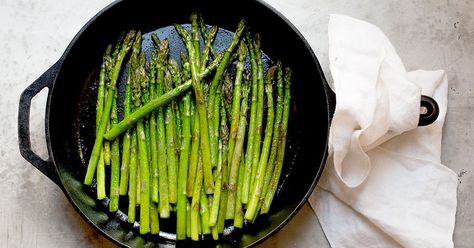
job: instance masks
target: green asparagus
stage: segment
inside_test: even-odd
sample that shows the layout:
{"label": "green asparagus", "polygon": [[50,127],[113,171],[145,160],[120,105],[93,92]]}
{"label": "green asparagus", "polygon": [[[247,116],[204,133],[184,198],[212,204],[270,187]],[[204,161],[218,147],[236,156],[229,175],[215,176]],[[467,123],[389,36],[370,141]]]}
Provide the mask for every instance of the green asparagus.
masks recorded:
{"label": "green asparagus", "polygon": [[[171,103],[166,106],[165,113],[165,126],[166,146],[168,173],[169,200],[169,203],[175,204],[177,201],[177,187],[178,165],[178,161],[176,152],[177,150],[176,138],[175,133],[175,124],[176,126],[174,111]],[[166,92],[172,90],[172,80],[171,75],[168,70],[165,72],[164,89]]]}
{"label": "green asparagus", "polygon": [[257,64],[257,77],[258,81],[257,98],[256,122],[255,127],[256,129],[254,135],[254,145],[252,153],[252,167],[250,184],[249,193],[254,188],[254,184],[257,168],[259,162],[261,146],[263,113],[264,97],[264,76],[262,59],[262,55],[260,49],[260,38],[259,34],[256,34],[253,46],[255,53]]}
{"label": "green asparagus", "polygon": [[[202,155],[203,162],[204,184],[206,193],[213,193],[214,187],[214,181],[212,175],[212,168],[210,154],[209,134],[208,125],[206,105],[199,75],[199,58],[196,58],[196,54],[191,37],[187,31],[180,25],[175,25],[176,30],[182,38],[185,43],[188,53],[191,68],[192,82],[196,100],[196,104],[199,115],[200,125],[200,148]],[[194,33],[194,29],[197,28],[197,16],[193,14],[191,18]]]}
{"label": "green asparagus", "polygon": [[273,101],[272,83],[274,76],[276,68],[273,67],[268,70],[267,77],[267,82],[265,88],[267,99],[267,119],[265,131],[265,135],[261,153],[253,186],[252,193],[245,215],[245,219],[253,221],[257,211],[257,207],[259,202],[261,193],[262,193],[265,174],[272,137],[273,131],[274,114]]}
{"label": "green asparagus", "polygon": [[[119,190],[120,168],[120,143],[118,138],[112,141],[111,160],[111,165],[110,188],[110,193],[109,212],[115,212],[118,210],[119,198],[120,188]],[[114,99],[112,107],[112,111],[111,116],[112,124],[118,123],[118,117],[116,99]]]}
{"label": "green asparagus", "polygon": [[[170,216],[169,199],[169,194],[167,156],[167,148],[165,144],[166,140],[164,111],[163,108],[158,108],[156,120],[157,124],[157,141],[158,169],[159,181],[158,179],[159,187],[159,210],[161,218],[167,218]],[[157,69],[156,92],[156,98],[150,102],[152,102],[164,96],[164,89],[166,65],[169,49],[167,39],[159,43],[158,52],[157,51],[158,57],[156,64]]]}
{"label": "green asparagus", "polygon": [[130,31],[127,35],[124,41],[121,49],[118,55],[115,63],[113,67],[113,71],[108,90],[106,96],[106,100],[99,127],[94,143],[94,145],[89,162],[84,182],[84,184],[89,185],[92,183],[93,176],[99,159],[100,152],[102,149],[103,139],[107,124],[110,120],[110,113],[112,108],[112,104],[114,97],[116,89],[116,84],[120,71],[122,67],[122,63],[126,55],[130,49],[132,42],[135,36],[135,31]]}
{"label": "green asparagus", "polygon": [[[186,48],[187,54],[180,52],[181,67],[173,58],[175,51],[170,55],[169,41],[159,39],[155,32],[151,36],[154,46],[148,61],[142,48],[141,32],[131,31],[124,35],[113,45],[109,45],[104,53],[98,81],[95,123],[96,136],[83,184],[90,185],[96,176],[97,200],[106,198],[106,173],[110,195],[108,208],[110,212],[118,211],[120,195],[128,194],[128,222],[134,224],[138,221],[140,234],[160,234],[159,218],[170,218],[172,210],[176,212],[176,240],[198,240],[204,235],[211,234],[216,241],[224,231],[225,219],[232,219],[234,228],[244,228],[244,220],[252,224],[259,214],[268,213],[276,191],[282,170],[285,152],[291,94],[290,89],[292,72],[279,62],[265,73],[266,60],[260,46],[260,36],[246,32],[245,40],[240,40],[246,25],[244,19],[240,22],[229,46],[220,54],[216,53],[213,44],[218,32],[218,26],[206,26],[201,15],[194,13],[190,17],[192,31],[187,31],[180,25],[174,25]],[[131,55],[129,60],[124,93],[118,92],[117,81],[129,50]],[[123,119],[119,121],[117,106],[123,106]],[[244,67],[249,50],[249,73],[245,72]],[[110,162],[110,175],[105,169]],[[206,77],[213,72],[210,82]],[[276,86],[274,95],[273,80]]]}
{"label": "green asparagus", "polygon": [[256,57],[251,34],[247,31],[246,38],[247,44],[250,56],[251,70],[251,77],[252,81],[251,86],[251,103],[250,118],[248,132],[247,144],[245,158],[245,168],[243,181],[242,194],[242,203],[247,204],[248,202],[250,191],[250,184],[252,177],[252,169],[254,145],[255,145],[254,140],[256,130],[257,108],[258,75],[257,77],[258,71]]}
{"label": "green asparagus", "polygon": [[288,121],[290,108],[290,102],[291,96],[290,92],[291,80],[291,76],[292,72],[289,68],[285,68],[285,82],[284,105],[283,114],[281,126],[279,143],[278,148],[278,152],[275,164],[275,168],[269,185],[268,190],[261,208],[261,213],[263,214],[268,213],[272,201],[277,188],[283,164],[285,152],[286,142],[286,137],[288,125]]}
{"label": "green asparagus", "polygon": [[[247,121],[248,98],[249,90],[249,86],[246,82],[243,87],[242,94],[242,101],[238,104],[240,105],[239,120],[235,141],[235,145],[233,149],[230,166],[229,181],[228,206],[227,206],[226,219],[233,219],[235,215],[236,200],[237,194],[237,183],[239,172],[239,168],[241,164],[241,156],[243,152],[243,147],[245,136]],[[231,131],[231,135],[230,140],[232,140],[232,128]],[[232,149],[230,145],[228,149]],[[228,153],[231,154],[231,152]]]}

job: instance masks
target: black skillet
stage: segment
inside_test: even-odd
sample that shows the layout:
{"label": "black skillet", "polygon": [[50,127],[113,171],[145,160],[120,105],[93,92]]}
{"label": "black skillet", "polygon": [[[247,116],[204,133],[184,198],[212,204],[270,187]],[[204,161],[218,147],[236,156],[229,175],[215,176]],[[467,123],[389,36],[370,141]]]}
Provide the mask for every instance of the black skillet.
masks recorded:
{"label": "black skillet", "polygon": [[[158,1],[144,2],[120,0],[111,4],[95,16],[79,31],[58,61],[21,94],[19,109],[19,145],[22,156],[59,186],[76,209],[90,224],[111,240],[123,246],[157,246],[178,245],[210,247],[219,245],[228,246],[254,246],[269,237],[288,223],[306,201],[317,183],[327,156],[327,141],[329,125],[335,106],[335,95],[329,88],[317,59],[307,42],[291,23],[271,7],[260,1],[238,1],[229,3],[205,1],[188,3],[184,1]],[[223,30],[234,31],[240,18],[245,17],[253,32],[259,32],[262,37],[262,47],[267,59],[266,66],[272,64],[274,60],[280,60],[294,71],[292,90],[292,110],[290,118],[287,151],[278,190],[269,215],[259,217],[253,225],[246,225],[243,230],[226,229],[223,241],[215,242],[206,237],[204,242],[174,242],[174,219],[160,221],[161,231],[159,237],[137,235],[137,225],[126,224],[126,212],[108,213],[105,201],[96,201],[93,189],[82,184],[93,141],[96,87],[102,54],[108,44],[116,40],[122,31],[132,29],[140,30],[144,33],[157,32],[162,38],[166,37],[171,40],[172,57],[183,45],[173,33],[160,28],[176,23],[187,23],[190,13],[196,10],[203,14],[206,23],[219,26]],[[45,161],[32,152],[30,143],[29,118],[31,99],[46,86],[49,90],[45,116],[46,136],[49,158]],[[437,105],[431,98],[422,97],[422,104],[428,112],[420,116],[420,125],[427,125],[436,120],[438,111]],[[222,31],[216,42],[218,49],[227,45],[231,33]],[[121,200],[120,209],[126,210],[126,200]],[[150,44],[145,35],[144,50]],[[122,78],[118,85],[124,85]]]}

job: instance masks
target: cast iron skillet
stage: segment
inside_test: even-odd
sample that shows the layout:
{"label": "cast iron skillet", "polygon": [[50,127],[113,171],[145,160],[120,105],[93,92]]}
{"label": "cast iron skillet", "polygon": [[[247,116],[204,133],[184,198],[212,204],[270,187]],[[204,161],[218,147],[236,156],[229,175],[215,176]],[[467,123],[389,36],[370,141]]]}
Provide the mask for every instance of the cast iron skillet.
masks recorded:
{"label": "cast iron skillet", "polygon": [[[217,245],[232,246],[254,246],[273,234],[289,222],[306,201],[317,183],[326,159],[329,125],[335,106],[335,95],[329,88],[317,59],[307,42],[291,23],[271,7],[260,1],[240,1],[228,5],[209,1],[188,3],[183,1],[159,1],[143,2],[118,0],[101,11],[86,24],[73,39],[60,59],[21,94],[19,110],[19,145],[22,156],[59,186],[76,209],[89,223],[111,240],[123,246],[148,245],[152,246],[183,245],[208,247]],[[265,63],[270,64],[279,59],[293,70],[292,105],[285,162],[277,193],[269,215],[259,217],[253,225],[246,225],[243,231],[227,228],[222,242],[213,242],[206,236],[206,241],[197,243],[188,241],[174,242],[174,220],[160,220],[160,237],[138,235],[137,226],[126,223],[126,212],[108,213],[106,206],[108,201],[96,202],[94,190],[82,183],[93,143],[96,87],[102,54],[108,44],[116,40],[122,31],[132,29],[148,33],[175,23],[188,23],[189,14],[195,10],[200,11],[208,24],[217,25],[222,29],[234,31],[240,18],[245,17],[252,31],[261,33],[263,51],[270,59]],[[29,118],[31,99],[45,87],[49,88],[45,121],[49,158],[45,161],[32,152],[29,131]],[[422,97],[422,104],[428,111],[420,117],[420,125],[427,125],[436,120],[438,112],[437,103],[427,97]],[[228,41],[223,35],[216,41],[224,46]],[[127,210],[126,200],[121,200],[120,209]],[[171,48],[182,46],[179,41],[171,42]],[[123,77],[118,84],[123,84]]]}

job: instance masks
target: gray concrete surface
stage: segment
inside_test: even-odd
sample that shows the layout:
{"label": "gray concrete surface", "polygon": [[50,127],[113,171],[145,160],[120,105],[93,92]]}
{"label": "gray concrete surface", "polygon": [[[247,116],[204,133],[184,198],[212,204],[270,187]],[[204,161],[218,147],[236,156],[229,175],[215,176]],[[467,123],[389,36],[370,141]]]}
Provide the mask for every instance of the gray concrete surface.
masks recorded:
{"label": "gray concrete surface", "polygon": [[[115,247],[112,243],[88,226],[70,205],[60,190],[51,182],[21,158],[17,146],[17,112],[19,96],[23,89],[58,59],[73,36],[95,14],[112,0],[96,1],[69,0],[65,1],[43,0],[0,0],[0,117],[0,196],[0,243],[2,247]],[[474,194],[474,151],[473,114],[474,94],[472,81],[474,77],[474,2],[467,0],[362,0],[358,1],[336,0],[266,0],[290,19],[312,45],[328,78],[327,31],[328,13],[345,14],[368,21],[380,27],[391,40],[408,69],[446,69],[449,80],[449,104],[443,144],[443,162],[459,174],[458,207],[454,237],[455,247],[474,247],[474,209],[472,205]],[[279,233],[262,244],[261,247],[328,247],[316,217],[307,204],[298,215]],[[44,107],[46,100],[45,91],[34,99],[31,115],[32,144],[35,151],[43,157],[47,157],[44,138]]]}

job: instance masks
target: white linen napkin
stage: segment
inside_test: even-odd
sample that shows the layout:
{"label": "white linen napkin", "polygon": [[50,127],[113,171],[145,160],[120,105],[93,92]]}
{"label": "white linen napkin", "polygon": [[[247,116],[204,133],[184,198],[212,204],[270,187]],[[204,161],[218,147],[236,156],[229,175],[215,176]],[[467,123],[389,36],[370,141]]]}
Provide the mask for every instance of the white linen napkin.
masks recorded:
{"label": "white linen napkin", "polygon": [[[447,105],[447,78],[444,71],[418,71],[408,72],[387,37],[375,25],[345,16],[331,14],[328,28],[330,69],[333,78],[337,104],[331,127],[329,141],[329,157],[318,186],[311,197],[310,202],[332,247],[431,247],[453,247],[452,237],[455,222],[457,177],[455,173],[441,163],[441,140]],[[440,114],[436,122],[426,127],[417,127],[420,111],[420,94],[434,97],[440,108]]]}

